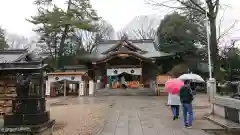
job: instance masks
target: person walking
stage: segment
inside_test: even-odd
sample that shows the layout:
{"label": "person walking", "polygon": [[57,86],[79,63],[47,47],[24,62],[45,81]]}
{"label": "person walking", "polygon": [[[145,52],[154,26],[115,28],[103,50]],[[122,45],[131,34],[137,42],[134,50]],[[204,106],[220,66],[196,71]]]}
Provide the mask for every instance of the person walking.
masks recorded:
{"label": "person walking", "polygon": [[181,104],[179,95],[177,94],[173,94],[169,93],[168,96],[168,105],[170,105],[172,112],[173,116],[173,120],[175,120],[179,118],[179,108],[180,104]]}
{"label": "person walking", "polygon": [[192,103],[193,99],[193,95],[192,91],[190,87],[190,82],[191,81],[187,80],[185,82],[184,80],[184,85],[185,86],[181,87],[180,92],[180,99],[182,104],[183,114],[184,123],[186,128],[190,128],[192,127],[193,115]]}

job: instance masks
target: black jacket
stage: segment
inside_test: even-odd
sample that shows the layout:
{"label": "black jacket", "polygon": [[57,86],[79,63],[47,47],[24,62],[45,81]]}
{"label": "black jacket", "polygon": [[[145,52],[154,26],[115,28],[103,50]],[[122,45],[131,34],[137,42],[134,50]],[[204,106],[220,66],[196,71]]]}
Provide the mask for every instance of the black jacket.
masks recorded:
{"label": "black jacket", "polygon": [[189,87],[183,86],[180,90],[180,97],[181,103],[185,103],[188,104],[192,103],[193,99],[193,96],[192,91]]}

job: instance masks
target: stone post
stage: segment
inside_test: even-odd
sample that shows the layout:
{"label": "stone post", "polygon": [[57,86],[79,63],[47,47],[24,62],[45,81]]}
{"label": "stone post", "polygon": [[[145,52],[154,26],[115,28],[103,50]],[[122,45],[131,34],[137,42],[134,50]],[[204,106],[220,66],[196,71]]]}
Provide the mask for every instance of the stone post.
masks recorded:
{"label": "stone post", "polygon": [[84,96],[84,84],[85,83],[81,82],[79,84],[79,96]]}
{"label": "stone post", "polygon": [[67,93],[67,82],[68,81],[64,80],[64,97],[66,97]]}
{"label": "stone post", "polygon": [[101,81],[99,80],[97,80],[96,89],[100,89],[101,85]]}
{"label": "stone post", "polygon": [[46,96],[50,97],[50,93],[51,83],[49,80],[47,80],[45,86],[46,84],[45,89],[46,89],[45,94]]}
{"label": "stone post", "polygon": [[89,96],[93,96],[94,94],[95,89],[94,85],[94,81],[92,80],[90,80],[89,83]]}
{"label": "stone post", "polygon": [[216,94],[216,80],[214,78],[210,78],[207,82],[207,92],[209,96],[209,101],[212,101],[214,98]]}

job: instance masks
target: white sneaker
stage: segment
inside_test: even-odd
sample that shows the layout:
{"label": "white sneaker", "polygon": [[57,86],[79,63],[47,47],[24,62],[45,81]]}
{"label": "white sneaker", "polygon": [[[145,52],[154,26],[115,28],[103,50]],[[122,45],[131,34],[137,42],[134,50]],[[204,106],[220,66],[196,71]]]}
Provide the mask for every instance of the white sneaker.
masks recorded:
{"label": "white sneaker", "polygon": [[186,128],[191,129],[193,127],[191,126],[186,126]]}

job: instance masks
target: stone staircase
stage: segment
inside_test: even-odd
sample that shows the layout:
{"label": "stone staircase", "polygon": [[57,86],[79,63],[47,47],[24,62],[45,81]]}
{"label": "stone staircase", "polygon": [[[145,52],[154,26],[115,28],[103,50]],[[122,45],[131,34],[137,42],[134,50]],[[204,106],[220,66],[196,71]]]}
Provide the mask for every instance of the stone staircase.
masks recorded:
{"label": "stone staircase", "polygon": [[226,119],[223,117],[216,115],[210,114],[212,115],[206,116],[205,117],[206,119],[222,127],[227,131],[235,132],[237,132],[235,131],[240,132],[240,124],[236,123]]}
{"label": "stone staircase", "polygon": [[156,94],[154,90],[149,88],[142,88],[140,89],[102,89],[96,90],[95,95],[96,96],[156,96]]}
{"label": "stone staircase", "polygon": [[236,132],[234,131],[240,132],[240,101],[236,99],[228,98],[230,97],[225,97],[215,96],[215,97],[212,101],[212,106],[213,110],[211,114],[207,116],[205,116],[205,118],[214,123],[222,127],[227,131]]}

